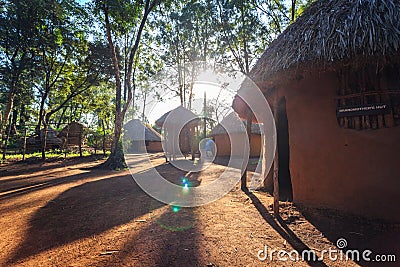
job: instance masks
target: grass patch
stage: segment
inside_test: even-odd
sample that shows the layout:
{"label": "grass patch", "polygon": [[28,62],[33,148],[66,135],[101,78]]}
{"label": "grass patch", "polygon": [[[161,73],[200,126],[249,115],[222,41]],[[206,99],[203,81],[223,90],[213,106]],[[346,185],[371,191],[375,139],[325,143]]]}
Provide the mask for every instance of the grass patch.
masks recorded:
{"label": "grass patch", "polygon": [[[64,158],[65,155],[63,151],[58,150],[55,150],[51,151],[46,151],[45,156],[46,154],[46,159],[51,159]],[[16,161],[24,159],[22,154],[7,154],[6,157],[6,161]],[[25,160],[39,158],[37,159],[41,159],[42,156],[41,152],[36,152],[34,153],[25,154]],[[71,158],[78,157],[80,156],[79,152],[73,151],[72,151],[68,153],[67,154],[66,158]],[[88,151],[82,151],[82,156],[85,157],[90,156],[93,154]],[[110,153],[108,150],[106,154],[107,157]]]}

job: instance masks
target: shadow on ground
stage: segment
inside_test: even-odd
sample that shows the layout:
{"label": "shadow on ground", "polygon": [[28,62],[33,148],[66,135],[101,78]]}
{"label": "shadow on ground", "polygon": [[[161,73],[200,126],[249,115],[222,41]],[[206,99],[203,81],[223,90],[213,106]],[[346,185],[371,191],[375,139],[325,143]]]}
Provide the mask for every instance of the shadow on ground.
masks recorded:
{"label": "shadow on ground", "polygon": [[139,216],[147,213],[154,209],[164,206],[160,203],[154,203],[148,206],[149,201],[156,202],[139,189],[129,174],[124,176],[117,176],[87,183],[72,188],[64,192],[54,199],[49,201],[47,205],[39,209],[30,221],[29,231],[27,231],[25,240],[19,246],[19,248],[9,261],[10,263],[14,263],[22,259],[42,252],[49,249],[69,243],[76,240],[101,233],[113,227],[124,224]]}
{"label": "shadow on ground", "polygon": [[[173,211],[173,207],[167,207],[168,209],[159,216],[154,216],[152,222],[146,227],[142,229],[130,240],[126,242],[119,260],[118,264],[123,265],[136,266],[144,263],[148,266],[158,266],[162,267],[177,266],[205,266],[204,260],[199,253],[199,236],[200,234],[196,226],[197,218],[195,212],[197,208],[183,208],[178,211]],[[112,262],[114,265],[116,262]]]}
{"label": "shadow on ground", "polygon": [[[380,262],[378,266],[399,266],[396,263],[400,253],[400,230],[399,225],[383,222],[371,220],[331,210],[323,209],[308,208],[300,205],[297,208],[305,219],[333,244],[331,247],[335,251],[338,239],[344,238],[348,244],[343,248],[343,258],[346,259],[346,251],[350,257],[354,257],[354,261],[362,266],[376,266],[377,262],[374,259],[376,255],[395,255],[396,262]],[[260,214],[271,226],[284,239],[301,255],[303,251],[312,249],[305,244],[302,240],[310,238],[307,236],[299,236],[288,226],[292,221],[284,220],[280,217],[276,219],[256,196],[250,192],[246,193]],[[370,250],[372,254],[367,256],[371,259],[370,263],[362,259],[362,253],[366,250]],[[306,261],[311,266],[327,266],[323,261]],[[359,252],[359,256],[352,254],[355,249]],[[326,253],[324,259],[329,259]],[[340,257],[339,251],[335,256]],[[306,232],[301,232],[302,235],[307,234]]]}
{"label": "shadow on ground", "polygon": [[[254,158],[249,158],[247,168],[248,171],[252,172],[256,172],[256,169],[259,159],[258,157],[252,157]],[[228,166],[230,159],[230,157],[228,156],[219,156],[214,159],[213,163],[216,164],[224,166]]]}
{"label": "shadow on ground", "polygon": [[[143,192],[135,182],[131,175],[118,175],[118,172],[93,169],[85,173],[56,179],[48,184],[46,188],[52,185],[84,179],[90,179],[85,183],[68,189],[39,209],[30,219],[29,228],[26,233],[25,240],[18,246],[18,250],[9,257],[8,264],[16,263],[26,258],[40,253],[75,241],[102,233],[116,226],[123,225],[143,215],[147,214],[166,205],[155,200]],[[135,240],[130,249],[134,249],[146,239],[158,248],[153,254],[157,266],[168,266],[177,258],[181,257],[179,246],[187,243],[187,247],[195,248],[197,241],[193,238],[196,234],[192,228],[195,220],[192,209],[171,210],[154,219],[151,229],[145,229],[136,236],[141,240]],[[156,167],[157,171],[163,175],[168,174],[175,179],[176,184],[184,173],[166,163]],[[155,226],[161,232],[157,235],[151,234],[150,230],[154,231]],[[181,237],[191,230],[189,240]],[[177,251],[167,253],[172,248]],[[192,254],[192,261],[195,262],[195,258]],[[163,257],[166,253],[169,257]],[[110,174],[102,177],[106,173]]]}
{"label": "shadow on ground", "polygon": [[80,175],[76,178],[74,175],[68,176],[62,175],[67,170],[80,169],[76,167],[77,163],[82,164],[92,163],[96,164],[97,160],[102,157],[90,156],[89,157],[75,158],[50,162],[46,162],[41,164],[13,163],[0,168],[1,173],[0,184],[0,200],[17,196],[32,192],[59,184],[71,182],[85,177],[85,175]]}
{"label": "shadow on ground", "polygon": [[[29,172],[34,173],[34,172],[50,170],[55,168],[72,166],[77,164],[77,160],[80,163],[85,163],[92,162],[98,160],[104,159],[106,157],[103,155],[91,155],[89,156],[77,157],[73,157],[65,159],[61,158],[53,158],[44,160],[37,158],[32,158],[22,161],[23,160],[8,163],[2,167],[0,164],[0,172],[4,175],[10,176],[12,175],[14,176],[26,174]],[[42,164],[38,165],[38,162]]]}
{"label": "shadow on ground", "polygon": [[[286,224],[281,218],[275,219],[274,217],[257,197],[251,192],[246,191],[246,195],[252,200],[252,202],[260,214],[269,225],[283,238],[301,255],[304,250],[310,250],[310,248],[298,237],[296,235]],[[328,266],[323,262],[310,260],[306,260],[310,266]]]}
{"label": "shadow on ground", "polygon": [[[356,250],[360,251],[360,264],[363,266],[376,266],[378,263],[374,262],[367,262],[363,260],[361,253],[366,250],[373,251],[369,258],[373,259],[375,255],[396,255],[396,263],[400,256],[400,226],[386,222],[378,221],[342,213],[334,210],[309,208],[300,205],[298,208],[304,217],[319,230],[335,245],[337,240],[343,238],[347,241],[347,245],[344,249],[345,252],[349,250]],[[387,263],[379,263],[380,266],[399,266],[395,263],[385,262]]]}

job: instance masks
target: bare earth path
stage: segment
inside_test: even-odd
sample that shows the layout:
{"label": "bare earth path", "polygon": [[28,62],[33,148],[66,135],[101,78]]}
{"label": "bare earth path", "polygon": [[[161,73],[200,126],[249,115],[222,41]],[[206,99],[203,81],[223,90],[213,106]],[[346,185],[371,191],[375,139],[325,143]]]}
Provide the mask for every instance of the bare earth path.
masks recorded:
{"label": "bare earth path", "polygon": [[[300,253],[306,249],[316,251],[319,257],[321,250],[335,249],[336,240],[341,237],[347,238],[348,248],[371,249],[374,253],[399,254],[400,239],[398,226],[378,223],[324,211],[304,209],[302,214],[290,204],[283,203],[282,221],[275,220],[271,214],[272,197],[262,192],[244,193],[236,188],[222,198],[210,204],[195,208],[183,208],[178,211],[146,195],[134,181],[128,171],[110,171],[94,168],[103,161],[89,158],[41,163],[11,163],[0,167],[0,266],[310,266],[357,266],[353,261],[332,261],[327,257],[322,261],[279,261],[275,253],[273,259],[259,260],[257,256],[259,250],[269,249],[290,251],[294,249]],[[178,179],[185,173],[166,163],[160,155],[153,155],[152,161],[160,173],[170,180]],[[224,170],[225,166],[214,164],[195,177],[200,184],[212,180]],[[134,171],[144,171],[139,165]],[[377,266],[375,261],[371,266]]]}

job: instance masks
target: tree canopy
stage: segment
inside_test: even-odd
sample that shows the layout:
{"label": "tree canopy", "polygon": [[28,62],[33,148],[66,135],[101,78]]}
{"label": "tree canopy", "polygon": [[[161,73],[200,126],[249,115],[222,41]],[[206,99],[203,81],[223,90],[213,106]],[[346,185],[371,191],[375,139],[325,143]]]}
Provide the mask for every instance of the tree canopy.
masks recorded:
{"label": "tree canopy", "polygon": [[[98,132],[112,134],[113,140],[111,148],[110,165],[117,166],[115,162],[124,160],[118,154],[121,129],[125,116],[142,118],[146,122],[145,111],[150,94],[163,102],[160,92],[148,85],[161,69],[169,68],[170,86],[159,89],[173,92],[182,105],[190,109],[194,98],[192,81],[197,74],[192,66],[197,61],[220,64],[230,69],[248,73],[255,62],[271,41],[286,27],[298,17],[311,1],[251,0],[242,1],[234,0],[195,0],[172,1],[146,0],[97,0],[87,1],[65,0],[0,0],[0,7],[0,120],[0,136],[3,150],[12,143],[10,138],[27,129],[29,134],[39,135],[41,130],[50,127],[58,129],[70,121],[79,121]],[[46,149],[46,133],[41,148],[43,156]]]}

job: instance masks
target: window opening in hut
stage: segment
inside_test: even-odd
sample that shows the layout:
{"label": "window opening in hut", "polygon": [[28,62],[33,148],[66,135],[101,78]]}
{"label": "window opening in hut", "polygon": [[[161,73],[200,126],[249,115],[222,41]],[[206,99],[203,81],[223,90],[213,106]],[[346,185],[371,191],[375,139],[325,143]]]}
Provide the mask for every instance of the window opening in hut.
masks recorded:
{"label": "window opening in hut", "polygon": [[352,69],[349,67],[342,69],[338,72],[339,81],[337,103],[337,120],[340,127],[359,130],[376,129],[394,127],[400,125],[400,78],[400,66],[395,65],[393,66],[387,66],[382,69],[378,69],[374,66],[365,67],[360,69]]}

